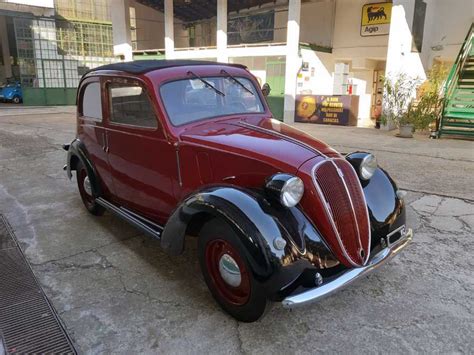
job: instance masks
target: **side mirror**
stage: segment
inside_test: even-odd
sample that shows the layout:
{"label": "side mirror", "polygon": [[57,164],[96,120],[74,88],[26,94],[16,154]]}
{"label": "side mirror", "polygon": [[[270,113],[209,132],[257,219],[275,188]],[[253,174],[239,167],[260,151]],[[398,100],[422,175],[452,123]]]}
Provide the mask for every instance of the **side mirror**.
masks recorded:
{"label": "side mirror", "polygon": [[262,87],[262,89],[261,89],[264,96],[266,97],[270,94],[271,90],[270,85],[267,83],[265,83]]}

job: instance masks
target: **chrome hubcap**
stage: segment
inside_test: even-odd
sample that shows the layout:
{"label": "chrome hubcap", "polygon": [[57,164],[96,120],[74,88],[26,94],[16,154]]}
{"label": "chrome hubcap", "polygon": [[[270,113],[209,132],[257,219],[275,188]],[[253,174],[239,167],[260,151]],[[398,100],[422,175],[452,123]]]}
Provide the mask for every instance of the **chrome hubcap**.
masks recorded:
{"label": "chrome hubcap", "polygon": [[92,190],[90,181],[88,177],[89,176],[86,176],[83,183],[84,191],[90,196],[92,196]]}
{"label": "chrome hubcap", "polygon": [[222,278],[228,285],[234,287],[238,287],[241,283],[241,273],[237,263],[231,256],[227,254],[223,254],[219,261],[219,271]]}

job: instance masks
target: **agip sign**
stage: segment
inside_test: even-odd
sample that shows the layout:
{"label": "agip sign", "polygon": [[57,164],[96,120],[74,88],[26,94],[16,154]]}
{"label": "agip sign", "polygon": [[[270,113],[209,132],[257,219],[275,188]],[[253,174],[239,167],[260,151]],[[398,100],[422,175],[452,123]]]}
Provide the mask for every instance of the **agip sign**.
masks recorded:
{"label": "agip sign", "polygon": [[385,3],[377,3],[365,4],[362,9],[361,28],[361,36],[370,36],[385,35],[389,34],[389,30],[391,18],[392,3],[383,2]]}

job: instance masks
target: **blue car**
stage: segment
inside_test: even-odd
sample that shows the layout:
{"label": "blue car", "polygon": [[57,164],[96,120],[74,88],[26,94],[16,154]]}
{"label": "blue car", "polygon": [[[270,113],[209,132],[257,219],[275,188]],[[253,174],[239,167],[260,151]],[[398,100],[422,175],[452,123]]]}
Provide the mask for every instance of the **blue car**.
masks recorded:
{"label": "blue car", "polygon": [[0,102],[12,102],[16,104],[17,104],[21,103],[23,99],[21,86],[20,82],[16,82],[14,83],[10,83],[5,86],[2,88],[0,88]]}

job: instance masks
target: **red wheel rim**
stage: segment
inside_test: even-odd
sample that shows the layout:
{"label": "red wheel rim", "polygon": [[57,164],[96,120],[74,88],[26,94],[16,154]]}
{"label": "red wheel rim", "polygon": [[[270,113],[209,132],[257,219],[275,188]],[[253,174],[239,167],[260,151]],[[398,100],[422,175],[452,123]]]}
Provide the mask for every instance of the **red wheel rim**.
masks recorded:
{"label": "red wheel rim", "polygon": [[87,173],[85,169],[81,169],[80,173],[79,174],[79,189],[82,197],[85,203],[89,206],[91,206],[93,203],[93,197],[86,192],[84,188],[84,182],[87,176]]}
{"label": "red wheel rim", "polygon": [[[208,272],[212,282],[220,296],[227,302],[239,306],[244,305],[248,300],[250,296],[250,278],[246,267],[241,257],[234,247],[227,241],[220,239],[216,239],[207,243],[205,251],[205,259]],[[240,272],[240,284],[237,286],[232,286],[227,282],[223,278],[219,267],[221,260],[224,255],[230,256],[237,265]]]}

